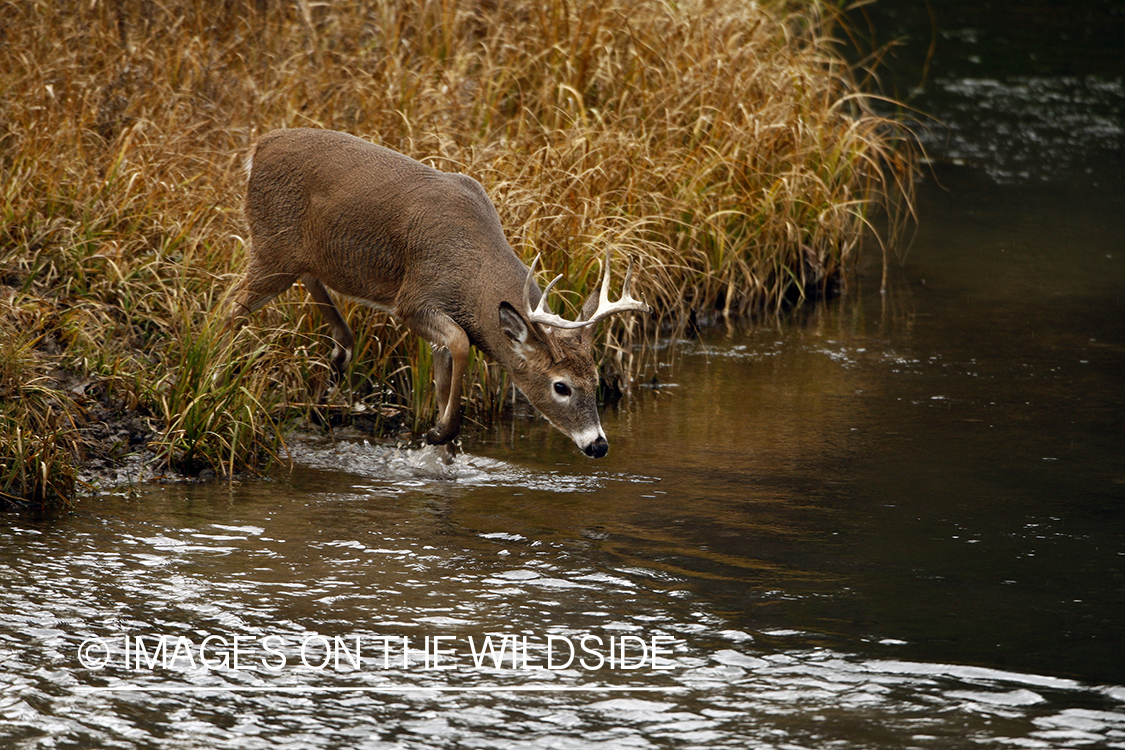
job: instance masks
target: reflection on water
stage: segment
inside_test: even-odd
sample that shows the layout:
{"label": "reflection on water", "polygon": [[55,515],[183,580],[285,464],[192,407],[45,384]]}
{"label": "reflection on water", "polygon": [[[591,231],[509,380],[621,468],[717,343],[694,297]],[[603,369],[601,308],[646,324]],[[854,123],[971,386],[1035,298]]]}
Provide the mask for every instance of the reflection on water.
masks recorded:
{"label": "reflection on water", "polygon": [[1082,3],[1051,0],[1033,2],[954,0],[930,3],[917,0],[882,0],[860,6],[853,19],[860,33],[870,33],[873,47],[888,45],[890,63],[883,73],[884,82],[898,101],[906,101],[919,116],[915,129],[932,157],[939,161],[965,164],[1003,184],[1017,184],[1022,181],[1068,183],[1076,177],[1113,186],[1120,194],[1125,114],[1125,81],[1121,53],[1125,30],[1125,15],[1119,0],[1088,0]]}
{"label": "reflection on water", "polygon": [[937,119],[917,129],[929,150],[957,163],[974,165],[998,182],[1051,181],[1061,173],[1082,171],[1108,157],[1121,158],[1117,152],[1125,135],[1125,78],[1017,77],[1009,79],[981,78],[942,78],[934,81],[932,96],[939,108],[927,113]]}
{"label": "reflection on water", "polygon": [[[504,519],[503,505],[484,484],[432,477],[458,488],[445,496],[429,487],[377,495],[362,483],[408,481],[414,470],[356,478],[301,469],[272,486],[178,487],[102,499],[95,508],[50,525],[8,518],[0,552],[4,596],[0,730],[9,746],[188,747],[778,747],[782,746],[949,747],[951,742],[1066,747],[1125,740],[1125,689],[1066,678],[894,658],[904,643],[885,637],[881,658],[811,643],[826,636],[783,629],[744,630],[731,624],[693,580],[619,555],[628,527],[592,512],[601,490],[587,490],[582,506],[603,531],[573,527],[539,507],[539,530]],[[780,593],[750,585],[741,595],[747,609]],[[628,643],[625,659],[614,664],[610,641]],[[460,517],[480,521],[490,507],[495,514],[487,528],[474,528]],[[646,660],[644,645],[656,637],[660,660]],[[510,642],[507,649],[484,651],[484,638]],[[441,656],[427,649],[427,638],[439,642]],[[237,668],[231,660],[236,639],[241,649]],[[774,586],[786,578],[766,571]],[[555,662],[546,662],[549,636]],[[544,490],[530,477],[526,489]]]}

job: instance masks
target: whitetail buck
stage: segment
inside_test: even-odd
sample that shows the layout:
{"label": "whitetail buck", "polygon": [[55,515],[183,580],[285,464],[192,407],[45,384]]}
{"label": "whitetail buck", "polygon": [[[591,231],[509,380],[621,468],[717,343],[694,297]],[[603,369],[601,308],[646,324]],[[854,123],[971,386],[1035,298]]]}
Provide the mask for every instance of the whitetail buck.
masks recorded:
{"label": "whitetail buck", "polygon": [[342,371],[351,357],[355,338],[330,297],[327,288],[391,313],[434,347],[434,377],[438,408],[437,424],[424,435],[429,444],[447,444],[459,434],[461,388],[471,344],[502,365],[529,400],[555,427],[572,438],[587,456],[602,457],[609,451],[596,405],[597,372],[591,349],[597,322],[616,312],[649,310],[648,306],[630,296],[631,261],[618,302],[609,302],[610,263],[607,251],[600,289],[587,299],[576,322],[550,313],[545,302],[559,275],[543,292],[534,278],[538,257],[528,270],[506,241],[496,209],[479,183],[466,175],[444,173],[398,153],[344,133],[311,129],[272,131],[258,141],[247,163],[248,181],[245,208],[251,239],[249,268],[238,289],[233,328],[300,279],[331,327],[336,346],[332,363]]}

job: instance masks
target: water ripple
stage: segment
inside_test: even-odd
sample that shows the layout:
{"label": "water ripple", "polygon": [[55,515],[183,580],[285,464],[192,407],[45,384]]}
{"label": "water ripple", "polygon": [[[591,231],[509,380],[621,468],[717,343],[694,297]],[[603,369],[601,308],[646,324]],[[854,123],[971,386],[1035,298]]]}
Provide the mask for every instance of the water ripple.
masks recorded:
{"label": "water ripple", "polygon": [[[980,667],[873,658],[808,644],[809,634],[780,628],[757,633],[734,627],[693,597],[651,586],[655,572],[638,565],[595,564],[565,546],[513,533],[467,534],[445,549],[431,536],[393,526],[373,535],[316,507],[281,527],[267,504],[261,512],[183,527],[151,518],[76,519],[67,533],[32,534],[17,525],[0,540],[0,557],[20,564],[0,566],[0,744],[16,748],[72,746],[253,748],[392,747],[770,748],[796,746],[945,748],[950,742],[1056,748],[1121,745],[1125,740],[1125,688]],[[606,643],[636,643],[661,638],[660,668],[614,668]],[[166,634],[176,640],[171,661],[158,659],[154,634]],[[78,658],[85,642],[97,642],[85,657],[104,658],[107,666],[93,669]],[[430,638],[447,651],[443,670],[424,644]],[[286,659],[284,667],[270,668],[269,638]],[[580,659],[565,663],[561,644],[573,644]],[[244,649],[237,667],[231,660],[236,636]],[[112,538],[121,549],[102,548]]]}
{"label": "water ripple", "polygon": [[1120,150],[1125,128],[1125,78],[1016,77],[1008,79],[975,78],[937,79],[934,95],[935,115],[942,124],[919,130],[929,152],[944,154],[946,159],[977,165],[999,183],[1053,179],[1084,166],[1099,153]]}

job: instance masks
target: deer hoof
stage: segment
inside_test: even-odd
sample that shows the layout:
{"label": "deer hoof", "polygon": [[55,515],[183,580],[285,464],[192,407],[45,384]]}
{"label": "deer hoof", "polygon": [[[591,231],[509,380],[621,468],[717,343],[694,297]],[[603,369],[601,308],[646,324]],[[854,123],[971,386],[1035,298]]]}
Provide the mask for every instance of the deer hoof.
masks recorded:
{"label": "deer hoof", "polygon": [[431,445],[444,445],[450,442],[457,434],[453,431],[449,430],[443,425],[439,423],[430,430],[425,433],[424,437],[427,443]]}

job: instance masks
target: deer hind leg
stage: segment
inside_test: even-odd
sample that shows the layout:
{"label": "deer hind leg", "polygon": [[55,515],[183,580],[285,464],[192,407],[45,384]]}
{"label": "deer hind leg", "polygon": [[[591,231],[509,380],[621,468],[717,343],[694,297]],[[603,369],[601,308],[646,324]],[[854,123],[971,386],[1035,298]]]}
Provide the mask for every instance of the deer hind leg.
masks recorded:
{"label": "deer hind leg", "polygon": [[[255,268],[253,261],[246,274],[238,284],[235,300],[225,335],[224,347],[233,349],[237,333],[246,323],[251,315],[287,289],[297,280],[297,274],[281,273],[267,273]],[[222,377],[217,369],[213,381]]]}
{"label": "deer hind leg", "polygon": [[443,313],[433,310],[421,314],[407,317],[407,323],[416,334],[434,345],[434,377],[437,400],[438,420],[434,427],[425,434],[426,442],[433,445],[446,445],[459,434],[461,421],[461,400],[462,384],[467,365],[470,344],[467,335],[453,320]]}
{"label": "deer hind leg", "polygon": [[337,372],[343,372],[351,359],[354,347],[354,335],[340,313],[324,284],[317,278],[310,275],[305,275],[300,278],[303,285],[312,298],[316,307],[331,327],[335,346],[332,356],[332,363]]}
{"label": "deer hind leg", "polygon": [[238,287],[230,322],[231,333],[235,333],[245,324],[249,317],[290,287],[298,278],[298,274],[284,273],[270,273],[259,271],[252,264]]}

